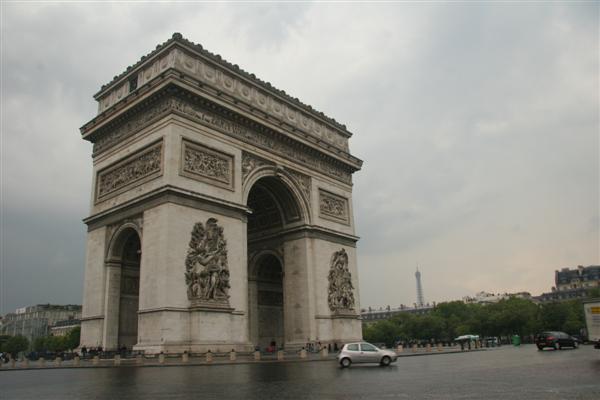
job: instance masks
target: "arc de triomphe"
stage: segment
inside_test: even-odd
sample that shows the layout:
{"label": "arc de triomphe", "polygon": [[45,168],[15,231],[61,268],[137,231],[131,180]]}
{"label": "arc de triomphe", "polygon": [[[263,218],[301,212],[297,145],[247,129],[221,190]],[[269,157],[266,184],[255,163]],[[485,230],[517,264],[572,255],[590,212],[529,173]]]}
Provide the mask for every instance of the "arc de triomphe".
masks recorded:
{"label": "arc de triomphe", "polygon": [[352,174],[360,169],[363,162],[349,153],[348,143],[351,133],[342,125],[197,45],[176,34],[104,87],[94,96],[99,104],[98,115],[80,129],[84,139],[93,143],[93,189],[90,215],[85,221],[88,228],[81,345],[111,349],[123,346],[152,353],[162,352],[247,350],[272,345],[297,348],[309,341],[340,343],[361,338],[354,223],[352,208]]}

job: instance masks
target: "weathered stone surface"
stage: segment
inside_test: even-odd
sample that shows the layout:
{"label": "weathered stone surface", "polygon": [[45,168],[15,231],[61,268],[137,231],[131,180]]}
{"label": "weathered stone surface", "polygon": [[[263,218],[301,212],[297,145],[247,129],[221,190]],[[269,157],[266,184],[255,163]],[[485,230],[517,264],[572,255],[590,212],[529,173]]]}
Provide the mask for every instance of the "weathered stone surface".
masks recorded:
{"label": "weathered stone surface", "polygon": [[[361,324],[355,311],[359,306],[354,223],[352,216],[352,173],[360,168],[360,161],[348,154],[338,135],[346,140],[344,128],[247,78],[233,74],[229,68],[197,54],[181,53],[185,44],[176,39],[173,46],[157,52],[99,93],[101,113],[82,129],[85,138],[93,142],[94,193],[89,217],[81,344],[111,350],[134,341],[133,349],[151,353],[252,351],[256,346],[300,349],[307,341],[340,342],[361,339]],[[200,84],[191,88],[191,79]]]}

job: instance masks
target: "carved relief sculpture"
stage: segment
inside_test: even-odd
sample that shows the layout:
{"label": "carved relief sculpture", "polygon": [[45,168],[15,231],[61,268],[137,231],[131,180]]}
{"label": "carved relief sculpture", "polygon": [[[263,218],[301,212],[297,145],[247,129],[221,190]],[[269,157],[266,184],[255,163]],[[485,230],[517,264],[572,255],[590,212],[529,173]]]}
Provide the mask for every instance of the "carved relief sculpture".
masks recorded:
{"label": "carved relief sculpture", "polygon": [[340,222],[347,223],[349,222],[348,213],[349,213],[348,208],[347,199],[320,189],[319,194],[319,199],[320,215],[325,218]]}
{"label": "carved relief sculpture", "polygon": [[259,167],[266,165],[272,165],[272,164],[247,152],[243,152],[242,157],[242,178],[244,182],[252,171]]}
{"label": "carved relief sculpture", "polygon": [[229,308],[229,271],[228,267],[226,241],[223,234],[223,228],[219,226],[215,218],[209,218],[206,223],[206,227],[200,222],[195,224],[191,234],[191,238],[185,263],[186,270],[185,277],[187,288],[188,299],[192,301],[192,306],[204,306],[214,308]]}
{"label": "carved relief sculpture", "polygon": [[353,313],[355,304],[353,289],[354,289],[351,279],[351,274],[348,268],[348,256],[344,248],[341,250],[333,253],[330,264],[329,279],[328,301],[330,310],[336,313]]}
{"label": "carved relief sculpture", "polygon": [[184,140],[182,144],[181,170],[181,174],[194,179],[208,182],[218,186],[233,189],[233,157],[227,154]]}
{"label": "carved relief sculpture", "polygon": [[120,162],[99,172],[97,177],[96,200],[100,201],[113,196],[132,186],[137,183],[140,183],[158,176],[162,173],[162,141],[146,149],[132,155]]}

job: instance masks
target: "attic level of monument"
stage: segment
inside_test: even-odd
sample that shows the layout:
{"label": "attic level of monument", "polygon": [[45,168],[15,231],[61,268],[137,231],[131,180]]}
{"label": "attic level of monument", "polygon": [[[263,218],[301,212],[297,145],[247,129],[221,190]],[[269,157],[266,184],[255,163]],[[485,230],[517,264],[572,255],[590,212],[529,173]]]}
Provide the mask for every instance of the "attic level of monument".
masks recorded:
{"label": "attic level of monument", "polygon": [[359,159],[349,154],[348,139],[352,134],[342,125],[261,80],[205,50],[200,46],[184,39],[178,34],[174,34],[172,38],[160,45],[153,51],[101,89],[95,96],[99,104],[98,116],[80,128],[84,138],[94,141],[96,131],[115,116],[142,102],[144,98],[153,94],[168,81],[175,81],[218,105],[234,110],[248,118],[287,135],[294,139],[314,147],[359,169],[362,163]]}
{"label": "attic level of monument", "polygon": [[351,184],[351,174],[360,169],[363,161],[322,142],[318,145],[317,139],[309,140],[307,135],[302,138],[292,136],[276,124],[257,120],[243,114],[237,109],[231,109],[207,98],[181,82],[179,77],[169,78],[167,72],[161,85],[149,86],[127,104],[124,102],[113,111],[107,111],[81,129],[85,139],[94,143],[94,156],[102,153],[126,140],[150,125],[170,114],[174,114],[216,130],[232,138],[249,144],[304,165],[347,184]]}

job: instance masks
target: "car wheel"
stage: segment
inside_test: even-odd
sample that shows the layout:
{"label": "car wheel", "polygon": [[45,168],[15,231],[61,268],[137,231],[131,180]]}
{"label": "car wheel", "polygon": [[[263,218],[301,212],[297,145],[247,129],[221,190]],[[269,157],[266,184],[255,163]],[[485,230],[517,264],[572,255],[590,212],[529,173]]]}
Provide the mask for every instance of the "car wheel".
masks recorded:
{"label": "car wheel", "polygon": [[557,342],[555,342],[554,345],[554,349],[556,350],[560,350],[561,348],[560,344]]}
{"label": "car wheel", "polygon": [[381,360],[380,364],[383,366],[389,366],[391,362],[391,358],[388,356],[384,356]]}
{"label": "car wheel", "polygon": [[578,342],[574,341],[573,346],[573,348],[577,349],[579,345],[578,346]]}
{"label": "car wheel", "polygon": [[342,368],[346,368],[350,367],[351,363],[351,360],[348,358],[343,358],[340,362],[340,364]]}

